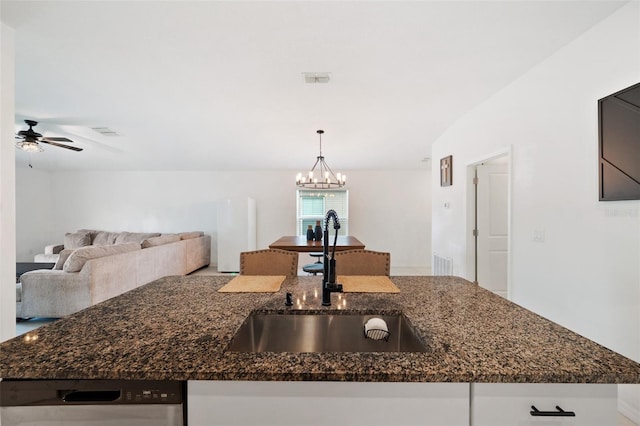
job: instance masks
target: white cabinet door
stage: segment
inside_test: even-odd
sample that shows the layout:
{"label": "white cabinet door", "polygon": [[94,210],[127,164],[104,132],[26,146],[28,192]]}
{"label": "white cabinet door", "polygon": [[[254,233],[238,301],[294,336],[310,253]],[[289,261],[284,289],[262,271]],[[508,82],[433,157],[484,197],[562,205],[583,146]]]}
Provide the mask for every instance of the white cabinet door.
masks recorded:
{"label": "white cabinet door", "polygon": [[[471,426],[594,426],[615,425],[617,412],[617,385],[605,384],[473,384],[471,393],[472,397],[471,412]],[[557,412],[559,407],[566,412],[574,412],[576,417],[548,416],[531,416],[532,406],[542,412]]]}
{"label": "white cabinet door", "polygon": [[249,382],[227,381],[189,381],[187,387],[188,425],[193,426],[233,425],[244,426],[342,425],[359,426],[395,426],[410,425],[433,426],[467,426],[469,421],[469,384],[461,383],[366,383],[344,382]]}

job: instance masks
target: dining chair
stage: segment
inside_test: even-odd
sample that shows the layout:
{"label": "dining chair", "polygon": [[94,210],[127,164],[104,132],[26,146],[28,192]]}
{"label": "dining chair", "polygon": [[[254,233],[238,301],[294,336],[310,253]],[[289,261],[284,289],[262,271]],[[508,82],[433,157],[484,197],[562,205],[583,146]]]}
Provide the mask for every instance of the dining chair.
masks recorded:
{"label": "dining chair", "polygon": [[240,253],[240,275],[274,275],[297,276],[298,252],[288,251],[277,249],[265,249]]}
{"label": "dining chair", "polygon": [[363,249],[357,249],[353,250],[339,251],[335,253],[336,269],[336,275],[390,275],[390,253],[386,252],[380,252]]}

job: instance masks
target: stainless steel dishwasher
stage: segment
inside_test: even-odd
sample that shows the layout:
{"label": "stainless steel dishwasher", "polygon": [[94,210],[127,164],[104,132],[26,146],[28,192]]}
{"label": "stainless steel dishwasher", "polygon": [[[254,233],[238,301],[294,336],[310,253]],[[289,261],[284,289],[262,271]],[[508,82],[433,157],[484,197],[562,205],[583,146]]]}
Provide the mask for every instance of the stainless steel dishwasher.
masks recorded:
{"label": "stainless steel dishwasher", "polygon": [[104,426],[186,426],[186,387],[184,382],[170,381],[86,380],[1,380],[0,385],[0,425],[5,426],[77,426],[81,425]]}

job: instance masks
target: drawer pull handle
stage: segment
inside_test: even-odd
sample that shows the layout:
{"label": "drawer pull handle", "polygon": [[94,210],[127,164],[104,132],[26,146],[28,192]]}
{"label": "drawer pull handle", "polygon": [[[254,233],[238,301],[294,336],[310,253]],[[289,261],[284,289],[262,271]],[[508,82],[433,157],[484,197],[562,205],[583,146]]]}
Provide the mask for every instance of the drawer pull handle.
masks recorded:
{"label": "drawer pull handle", "polygon": [[536,407],[532,405],[530,413],[531,416],[540,416],[549,417],[553,416],[560,417],[576,417],[575,412],[571,411],[564,411],[561,407],[557,406],[555,407],[557,411],[539,411]]}

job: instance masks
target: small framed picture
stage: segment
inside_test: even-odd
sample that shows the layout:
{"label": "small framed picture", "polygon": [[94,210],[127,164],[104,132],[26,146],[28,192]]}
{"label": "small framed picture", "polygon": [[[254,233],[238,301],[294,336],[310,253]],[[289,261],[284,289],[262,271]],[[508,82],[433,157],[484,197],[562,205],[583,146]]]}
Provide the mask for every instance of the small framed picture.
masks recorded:
{"label": "small framed picture", "polygon": [[440,160],[440,170],[441,186],[452,186],[452,155],[448,155],[450,156],[445,157]]}

